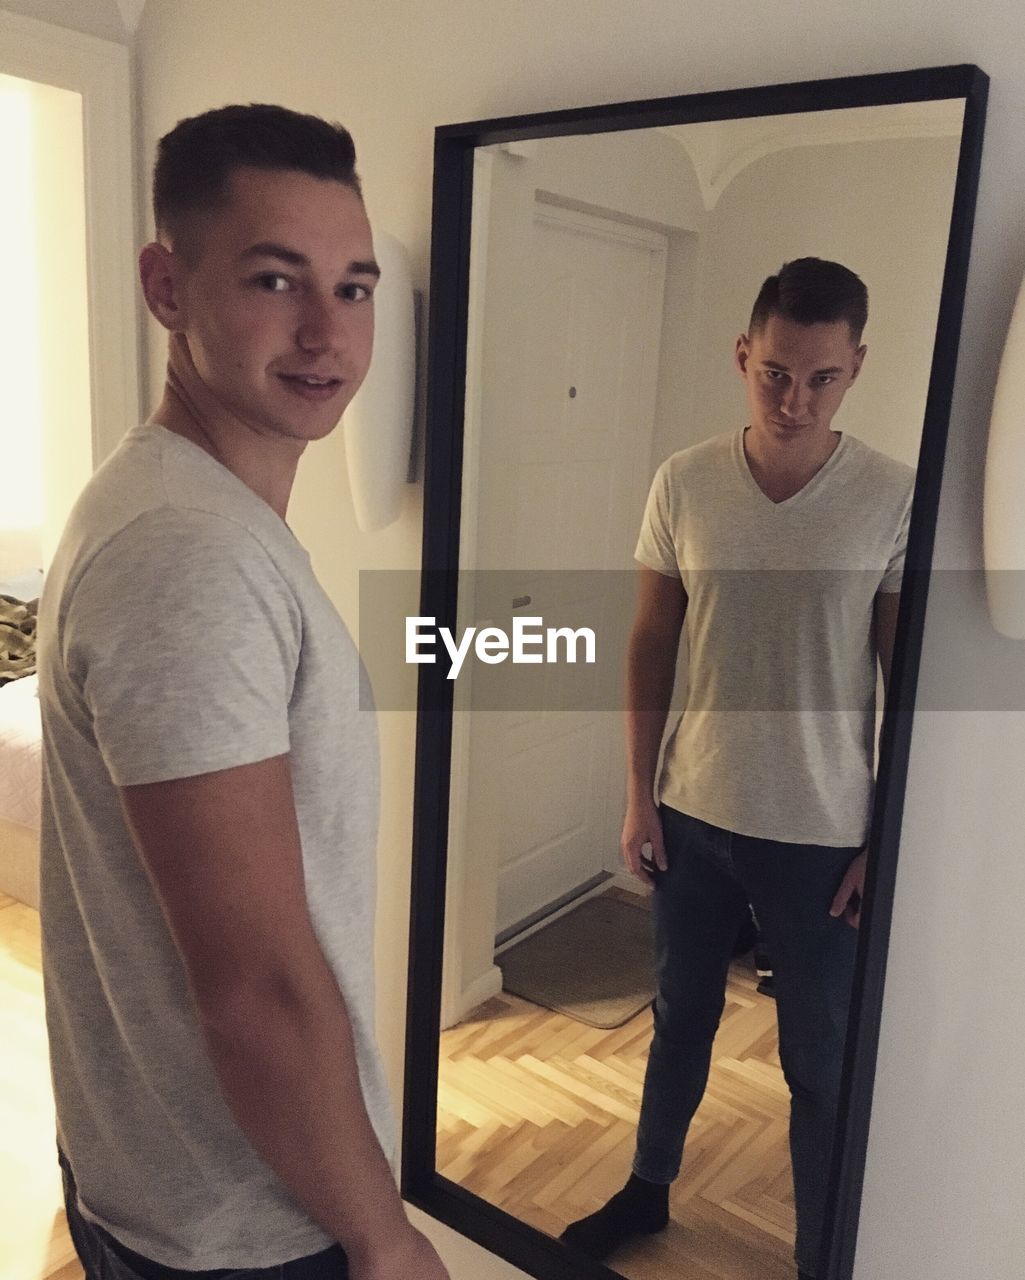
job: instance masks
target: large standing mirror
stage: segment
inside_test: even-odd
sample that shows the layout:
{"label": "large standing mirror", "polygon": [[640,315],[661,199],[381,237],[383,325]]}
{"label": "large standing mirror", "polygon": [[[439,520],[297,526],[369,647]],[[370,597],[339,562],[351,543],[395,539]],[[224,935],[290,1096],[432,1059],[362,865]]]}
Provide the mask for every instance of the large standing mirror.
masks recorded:
{"label": "large standing mirror", "polygon": [[[854,975],[839,1110],[818,1150],[821,1241],[801,1270],[822,1280],[851,1275],[916,678],[978,171],[986,80],[976,68],[958,67],[713,94],[446,127],[437,131],[423,589],[419,613],[460,636],[468,626],[514,629],[517,618],[594,631],[598,659],[555,662],[513,665],[470,656],[453,679],[448,661],[420,667],[413,899],[403,1171],[406,1198],[537,1276],[621,1275],[631,1280],[793,1280],[795,1217],[788,1081],[781,1066],[772,948],[744,902],[707,1084],[689,1131],[664,1230],[630,1242],[602,1264],[557,1238],[622,1187],[630,1171],[653,1030],[655,972],[650,890],[624,867],[619,845],[627,806],[624,659],[638,599],[637,541],[644,523],[647,567],[672,580],[672,566],[653,562],[654,479],[680,451],[734,468],[686,533],[715,521],[721,546],[761,502],[770,521],[826,481],[835,485],[837,519],[869,466],[876,479],[859,497],[859,534],[891,547],[880,562],[801,561],[798,583],[773,576],[772,556],[755,567],[778,612],[804,607],[790,592],[868,592],[843,625],[879,625],[874,592],[889,592],[897,633],[887,683],[854,704],[798,706],[760,694],[713,710],[770,737],[801,717],[870,720],[865,833],[816,843],[868,848],[860,930],[847,923]],[[809,258],[843,264],[868,288],[868,324],[851,338],[855,378],[844,354],[753,348],[752,306],[762,284],[786,263]],[[751,397],[756,353],[763,383],[792,381],[766,411],[778,430],[812,422],[817,396],[831,395],[832,453],[794,492],[774,490],[759,471]],[[699,698],[690,655],[718,652],[690,625],[699,575],[749,569],[723,551],[721,560],[691,565],[668,735]],[[757,610],[743,663],[769,668],[750,688],[776,689],[770,669],[831,662],[794,627],[794,650],[763,633]],[[895,492],[913,493],[909,529]],[[805,538],[831,537],[809,517]],[[801,843],[783,822],[773,839]]]}

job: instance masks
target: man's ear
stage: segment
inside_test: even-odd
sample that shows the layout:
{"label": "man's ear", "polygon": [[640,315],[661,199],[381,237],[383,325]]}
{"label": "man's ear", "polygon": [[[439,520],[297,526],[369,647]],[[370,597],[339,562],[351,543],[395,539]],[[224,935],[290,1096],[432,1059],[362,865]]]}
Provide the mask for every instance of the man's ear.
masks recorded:
{"label": "man's ear", "polygon": [[150,311],[162,326],[172,332],[182,332],[185,327],[185,314],[181,294],[181,265],[171,250],[158,242],[151,242],[143,247],[139,255],[139,274],[146,303]]}
{"label": "man's ear", "polygon": [[852,382],[857,378],[861,370],[865,356],[867,352],[867,345],[861,345],[857,350],[854,357],[853,370],[851,377]]}
{"label": "man's ear", "polygon": [[751,345],[748,335],[744,334],[740,334],[736,340],[735,349],[735,364],[741,376],[746,376],[747,370],[747,363],[750,356]]}

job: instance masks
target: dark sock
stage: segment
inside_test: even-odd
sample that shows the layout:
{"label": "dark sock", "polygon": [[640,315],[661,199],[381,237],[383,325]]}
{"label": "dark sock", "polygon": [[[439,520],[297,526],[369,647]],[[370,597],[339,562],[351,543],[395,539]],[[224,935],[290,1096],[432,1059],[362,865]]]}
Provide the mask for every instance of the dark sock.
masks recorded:
{"label": "dark sock", "polygon": [[633,1237],[658,1232],[668,1224],[668,1184],[655,1184],[632,1174],[627,1184],[596,1212],[569,1225],[559,1238],[593,1259],[602,1260]]}

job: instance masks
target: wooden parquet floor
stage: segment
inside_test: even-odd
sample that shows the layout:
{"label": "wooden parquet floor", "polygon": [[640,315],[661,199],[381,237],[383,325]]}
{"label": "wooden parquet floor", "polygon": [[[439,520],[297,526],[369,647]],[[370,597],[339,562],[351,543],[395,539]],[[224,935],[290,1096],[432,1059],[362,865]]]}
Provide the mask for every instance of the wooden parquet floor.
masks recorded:
{"label": "wooden parquet floor", "polygon": [[[651,1025],[650,1010],[620,1028],[602,1032],[504,994],[443,1036],[439,1109],[439,1167],[446,1176],[544,1231],[557,1235],[568,1222],[595,1209],[623,1183],[629,1168]],[[776,1057],[775,1002],[756,994],[754,974],[742,963],[734,967],[706,1096],[691,1128],[683,1174],[673,1187],[670,1228],[622,1252],[614,1267],[631,1280],[792,1280],[793,1211],[786,1133],[789,1100]],[[83,1280],[64,1216],[54,1144],[54,1121],[45,1036],[38,912],[0,893],[0,1280]]]}
{"label": "wooden parquet floor", "polygon": [[69,1236],[56,1157],[54,1107],[50,1080],[45,1026],[38,911],[0,893],[0,1243],[0,1280],[82,1280],[83,1272]]}
{"label": "wooden parquet floor", "polygon": [[[630,1168],[653,1016],[647,1008],[618,1030],[598,1030],[504,993],[442,1035],[439,1099],[438,1168],[443,1175],[543,1232],[558,1235],[568,1223],[595,1210],[623,1185]],[[671,1221],[667,1230],[624,1249],[610,1264],[630,1280],[793,1280],[793,1203],[788,1144],[789,1095],[779,1065],[774,1001],[759,994],[749,960],[733,965],[706,1095],[690,1129],[682,1174],[671,1192]]]}

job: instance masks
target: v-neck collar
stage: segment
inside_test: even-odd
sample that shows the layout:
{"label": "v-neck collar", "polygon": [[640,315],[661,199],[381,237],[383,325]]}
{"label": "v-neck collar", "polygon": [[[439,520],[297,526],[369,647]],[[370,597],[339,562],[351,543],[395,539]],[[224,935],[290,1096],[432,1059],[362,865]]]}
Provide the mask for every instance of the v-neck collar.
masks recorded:
{"label": "v-neck collar", "polygon": [[830,455],[821,466],[799,490],[782,501],[775,501],[768,496],[758,483],[751,471],[744,446],[744,435],[747,428],[742,428],[735,435],[733,445],[735,459],[744,481],[761,501],[769,508],[779,510],[791,507],[807,497],[821,485],[824,476],[834,468],[840,455],[846,454],[848,446],[848,436],[842,432],[836,432],[840,439]]}

